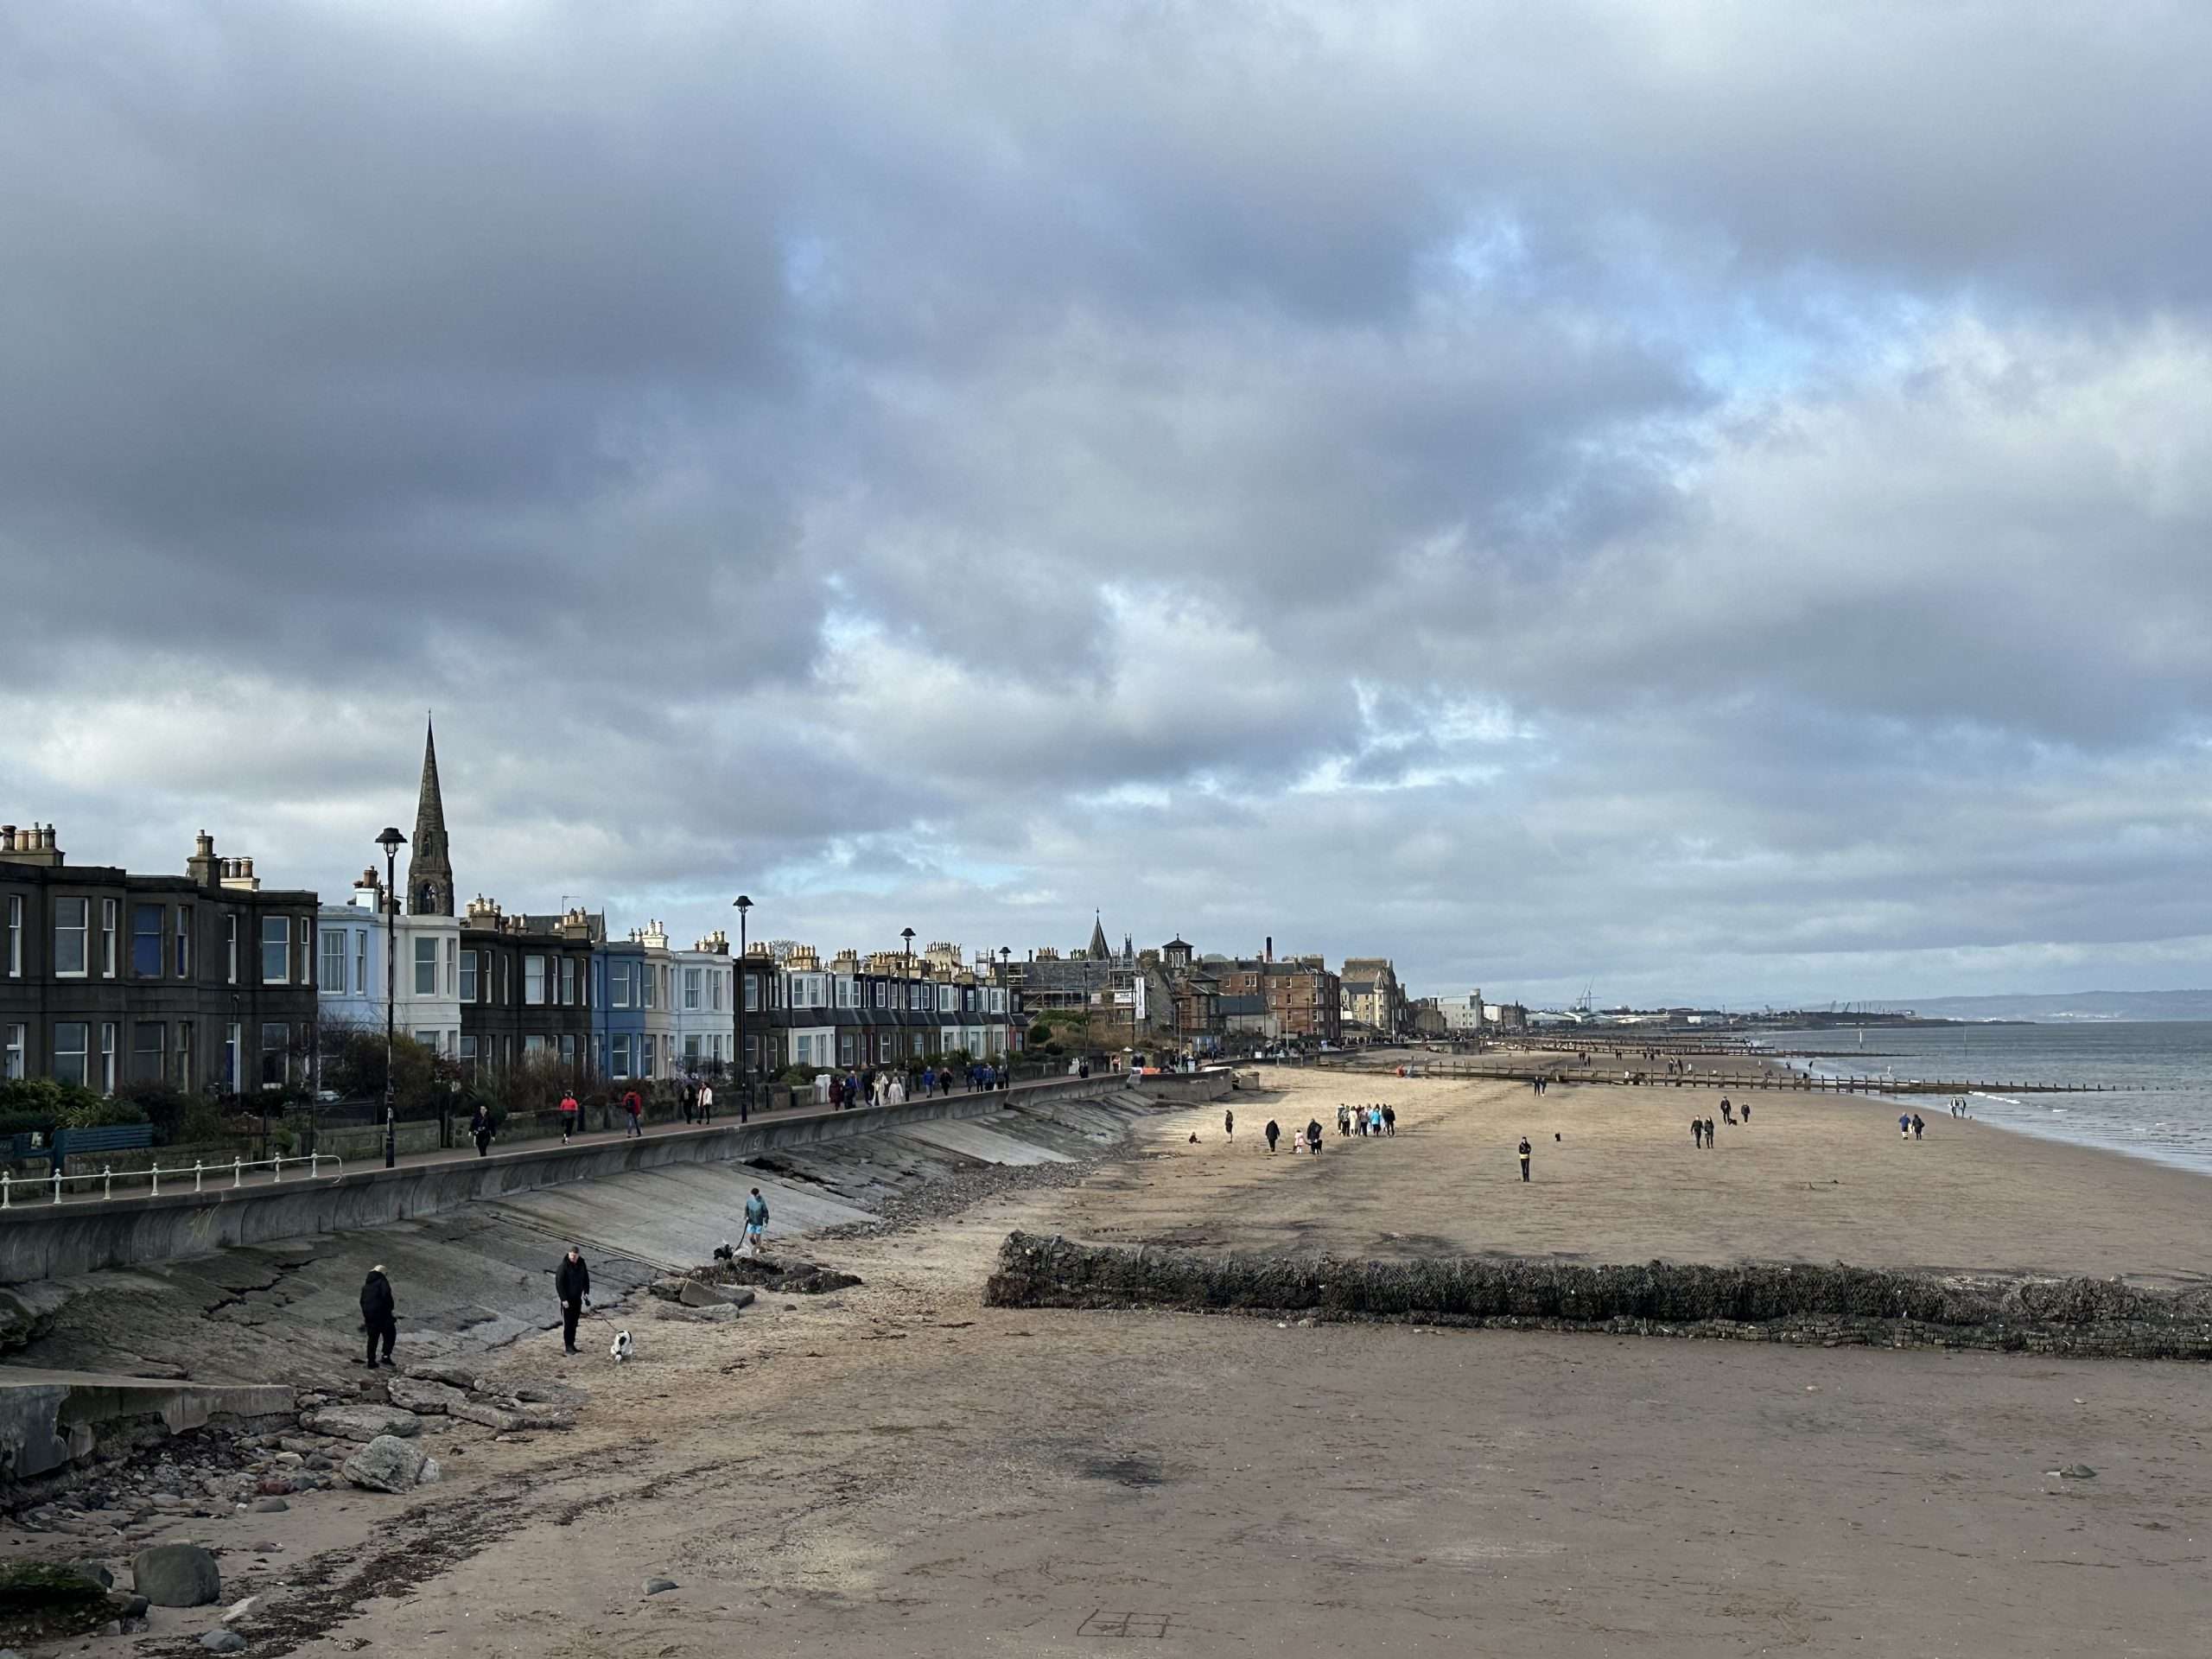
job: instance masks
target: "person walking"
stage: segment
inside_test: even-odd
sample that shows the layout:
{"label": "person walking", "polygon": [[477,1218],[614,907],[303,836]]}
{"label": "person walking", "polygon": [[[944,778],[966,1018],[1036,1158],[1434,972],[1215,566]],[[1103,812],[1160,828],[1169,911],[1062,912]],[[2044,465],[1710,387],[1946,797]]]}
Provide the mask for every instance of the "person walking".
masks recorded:
{"label": "person walking", "polygon": [[384,1264],[377,1264],[368,1273],[359,1297],[366,1341],[365,1363],[371,1370],[378,1367],[379,1344],[384,1364],[391,1367],[396,1337],[396,1303]]}
{"label": "person walking", "polygon": [[1746,1101],[1740,1104],[1738,1115],[1742,1123],[1747,1126],[1751,1114],[1751,1102]]}
{"label": "person walking", "polygon": [[642,1138],[642,1121],[643,1102],[637,1090],[633,1088],[625,1093],[622,1103],[628,1120],[626,1138]]}
{"label": "person walking", "polygon": [[488,1156],[488,1147],[493,1138],[493,1122],[487,1104],[478,1103],[472,1118],[470,1132],[474,1141],[480,1157]]}
{"label": "person walking", "polygon": [[1224,1136],[1233,1145],[1234,1131],[1234,1116],[1233,1109],[1224,1111]]}
{"label": "person walking", "polygon": [[1271,1118],[1265,1126],[1263,1132],[1268,1151],[1271,1155],[1275,1150],[1278,1139],[1281,1132],[1278,1123]]}
{"label": "person walking", "polygon": [[698,1088],[688,1082],[680,1090],[680,1105],[683,1122],[688,1127],[695,1122]]}
{"label": "person walking", "polygon": [[1694,1146],[1702,1148],[1704,1133],[1702,1118],[1694,1116],[1691,1121],[1691,1126]]}
{"label": "person walking", "polygon": [[1395,1115],[1394,1108],[1386,1103],[1381,1109],[1384,1133],[1386,1136],[1395,1136]]}
{"label": "person walking", "polygon": [[713,1098],[713,1089],[710,1082],[702,1083],[697,1091],[696,1101],[699,1122],[702,1125],[711,1122]]}
{"label": "person walking", "polygon": [[571,1245],[556,1269],[556,1289],[562,1313],[564,1350],[569,1356],[577,1354],[575,1336],[582,1313],[589,1304],[590,1281],[588,1270],[578,1247]]}
{"label": "person walking", "polygon": [[758,1186],[751,1189],[744,1207],[744,1224],[743,1241],[748,1253],[757,1258],[765,1238],[765,1230],[769,1219],[769,1208]]}
{"label": "person walking", "polygon": [[1901,1140],[1910,1140],[1910,1115],[1901,1113],[1897,1119]]}
{"label": "person walking", "polygon": [[1922,1139],[1925,1125],[1920,1116],[1916,1111],[1911,1117],[1912,1139],[1916,1141]]}
{"label": "person walking", "polygon": [[1529,1182],[1530,1177],[1532,1150],[1530,1143],[1524,1135],[1518,1142],[1518,1156],[1521,1180],[1524,1183]]}
{"label": "person walking", "polygon": [[1318,1157],[1321,1150],[1323,1133],[1318,1119],[1310,1119],[1305,1133],[1309,1154]]}
{"label": "person walking", "polygon": [[1713,1149],[1717,1141],[1715,1126],[1713,1119],[1709,1116],[1703,1119],[1705,1142],[1706,1149]]}
{"label": "person walking", "polygon": [[568,1145],[577,1127],[580,1115],[580,1107],[572,1089],[565,1090],[559,1105],[563,1145]]}

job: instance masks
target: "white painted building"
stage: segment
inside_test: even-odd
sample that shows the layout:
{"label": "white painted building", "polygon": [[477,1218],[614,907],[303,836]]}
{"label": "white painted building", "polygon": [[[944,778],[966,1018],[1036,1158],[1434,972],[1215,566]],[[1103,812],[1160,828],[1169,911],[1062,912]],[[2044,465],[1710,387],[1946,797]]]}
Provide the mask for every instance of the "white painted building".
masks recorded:
{"label": "white painted building", "polygon": [[[346,905],[323,905],[318,912],[316,976],[320,1019],[326,1029],[346,1026],[381,1031],[385,1022],[387,990],[385,967],[386,918],[382,912],[382,882],[372,871],[365,871]],[[447,1058],[459,1058],[463,988],[458,917],[402,914],[394,918],[397,970],[391,988],[397,1028],[426,1047]]]}

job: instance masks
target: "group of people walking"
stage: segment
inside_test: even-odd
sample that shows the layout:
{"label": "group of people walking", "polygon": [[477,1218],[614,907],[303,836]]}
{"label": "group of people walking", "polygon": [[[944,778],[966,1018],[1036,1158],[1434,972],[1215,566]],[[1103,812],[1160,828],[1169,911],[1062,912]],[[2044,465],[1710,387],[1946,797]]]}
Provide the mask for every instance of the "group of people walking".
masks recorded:
{"label": "group of people walking", "polygon": [[[865,1105],[884,1106],[900,1103],[910,1098],[907,1074],[899,1071],[871,1069],[832,1075],[828,1084],[830,1103],[835,1109],[844,1110]],[[1004,1091],[1010,1087],[1010,1074],[1006,1065],[976,1062],[959,1071],[951,1065],[925,1067],[912,1082],[920,1098],[942,1097],[958,1091],[976,1092]]]}
{"label": "group of people walking", "polygon": [[1337,1118],[1339,1135],[1344,1137],[1395,1135],[1395,1114],[1393,1106],[1380,1103],[1358,1106],[1338,1105]]}

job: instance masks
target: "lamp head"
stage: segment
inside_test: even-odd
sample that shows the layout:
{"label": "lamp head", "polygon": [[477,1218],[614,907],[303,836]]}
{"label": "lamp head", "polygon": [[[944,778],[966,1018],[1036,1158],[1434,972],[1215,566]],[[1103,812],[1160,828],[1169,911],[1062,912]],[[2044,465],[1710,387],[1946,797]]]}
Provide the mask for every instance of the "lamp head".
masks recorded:
{"label": "lamp head", "polygon": [[741,894],[733,901],[734,906],[739,909],[741,913],[748,912],[753,903],[747,895]]}
{"label": "lamp head", "polygon": [[376,839],[376,843],[385,850],[388,858],[394,857],[398,848],[405,844],[406,839],[396,827],[387,826]]}

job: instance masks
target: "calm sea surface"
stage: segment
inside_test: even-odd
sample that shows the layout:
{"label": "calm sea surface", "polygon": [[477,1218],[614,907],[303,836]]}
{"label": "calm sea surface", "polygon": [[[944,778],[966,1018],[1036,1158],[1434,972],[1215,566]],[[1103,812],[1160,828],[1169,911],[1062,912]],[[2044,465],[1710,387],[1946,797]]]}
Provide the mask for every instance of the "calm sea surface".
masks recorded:
{"label": "calm sea surface", "polygon": [[[2212,1021],[1967,1027],[1865,1031],[1863,1052],[1854,1030],[1767,1034],[1773,1047],[1845,1051],[1843,1058],[1799,1062],[1819,1075],[1893,1076],[1898,1079],[1967,1080],[1994,1084],[2035,1083],[2094,1084],[2125,1086],[2124,1093],[2009,1094],[2000,1085],[1972,1093],[1968,1109],[1980,1119],[2030,1133],[2212,1173]],[[1915,1101],[1924,1117],[1946,1109],[1946,1101]]]}

